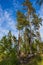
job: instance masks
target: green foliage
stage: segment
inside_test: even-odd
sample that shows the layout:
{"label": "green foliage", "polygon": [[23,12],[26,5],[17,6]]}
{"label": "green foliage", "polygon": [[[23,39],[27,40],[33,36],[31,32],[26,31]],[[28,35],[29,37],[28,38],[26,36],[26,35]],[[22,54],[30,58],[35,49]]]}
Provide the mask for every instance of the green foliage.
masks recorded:
{"label": "green foliage", "polygon": [[[26,15],[22,12],[21,11],[17,11],[17,23],[16,27],[19,32],[18,39],[13,35],[12,34],[10,30],[8,34],[8,35],[2,37],[2,39],[0,41],[0,57],[1,61],[0,59],[0,65],[23,65],[23,63],[20,63],[21,59],[22,59],[23,62],[24,60],[24,57],[22,56],[21,58],[21,55],[23,55],[24,54],[26,59],[28,60],[25,60],[25,63],[27,61],[29,62],[25,64],[28,65],[38,65],[38,62],[42,61],[41,60],[41,56],[40,55],[42,51],[43,49],[41,42],[39,38],[40,38],[40,36],[39,29],[41,24],[42,26],[42,19],[37,15],[35,10],[31,2],[29,1],[31,0],[25,0],[23,4],[24,9],[25,7],[25,12],[28,14]],[[39,49],[37,49],[38,46]],[[32,53],[33,56],[31,56]],[[29,58],[26,57],[30,56],[29,57]],[[31,54],[30,52],[31,50]],[[39,53],[40,51],[40,54]]]}
{"label": "green foliage", "polygon": [[37,51],[37,45],[34,43],[32,43],[32,53],[36,53]]}

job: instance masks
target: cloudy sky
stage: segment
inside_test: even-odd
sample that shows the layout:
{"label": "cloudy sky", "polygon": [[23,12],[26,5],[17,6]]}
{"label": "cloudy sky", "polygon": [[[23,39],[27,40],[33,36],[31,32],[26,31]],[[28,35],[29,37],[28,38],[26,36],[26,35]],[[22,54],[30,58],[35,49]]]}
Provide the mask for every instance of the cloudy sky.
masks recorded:
{"label": "cloudy sky", "polygon": [[[17,32],[16,25],[16,14],[17,10],[22,10],[21,2],[23,2],[23,0],[0,0],[0,37],[1,39],[3,35],[7,35],[8,31],[11,30],[14,35],[17,36],[18,30]],[[43,4],[40,8],[40,9],[35,6],[37,10],[40,14],[40,15],[43,19]],[[43,26],[41,26],[40,31],[40,33],[43,40]],[[33,1],[34,1],[35,0],[33,0]]]}

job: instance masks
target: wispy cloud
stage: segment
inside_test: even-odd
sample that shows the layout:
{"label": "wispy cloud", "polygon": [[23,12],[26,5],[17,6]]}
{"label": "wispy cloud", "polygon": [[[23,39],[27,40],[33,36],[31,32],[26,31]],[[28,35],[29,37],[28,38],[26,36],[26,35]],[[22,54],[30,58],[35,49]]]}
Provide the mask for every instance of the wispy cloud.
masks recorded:
{"label": "wispy cloud", "polygon": [[0,39],[3,35],[7,35],[8,31],[11,30],[13,34],[17,35],[17,34],[16,25],[15,27],[16,23],[16,20],[13,19],[12,14],[13,13],[9,13],[7,10],[3,10],[0,6]]}

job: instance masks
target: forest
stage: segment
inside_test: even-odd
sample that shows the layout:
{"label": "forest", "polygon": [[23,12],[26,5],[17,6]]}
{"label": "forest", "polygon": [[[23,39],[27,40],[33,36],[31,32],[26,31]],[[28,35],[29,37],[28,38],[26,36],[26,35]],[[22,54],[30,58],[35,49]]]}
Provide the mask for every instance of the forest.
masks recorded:
{"label": "forest", "polygon": [[[18,38],[14,35],[12,35],[12,31],[10,29],[8,33],[8,34],[3,36],[0,40],[0,65],[43,65],[43,40],[41,39],[40,30],[39,32],[41,25],[42,27],[42,17],[41,19],[40,14],[38,14],[36,9],[33,5],[33,3],[29,0],[24,0],[22,4],[21,2],[21,4],[23,7],[22,11],[18,10],[16,13],[16,20],[17,20],[16,24],[16,28],[18,32],[17,35],[18,33]],[[39,10],[43,2],[43,0],[36,0],[37,8],[39,5]]]}

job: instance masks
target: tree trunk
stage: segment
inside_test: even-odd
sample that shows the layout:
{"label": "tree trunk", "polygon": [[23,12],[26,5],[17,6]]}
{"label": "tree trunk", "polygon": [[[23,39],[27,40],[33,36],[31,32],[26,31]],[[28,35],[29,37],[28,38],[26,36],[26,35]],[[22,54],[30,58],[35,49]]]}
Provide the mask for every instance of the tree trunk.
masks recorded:
{"label": "tree trunk", "polygon": [[18,54],[20,54],[20,31],[19,29],[18,40]]}
{"label": "tree trunk", "polygon": [[[30,48],[30,54],[32,53],[31,44],[32,46],[32,42],[31,38],[32,40],[31,28],[31,22],[29,22],[30,26],[30,36],[29,40]],[[30,17],[29,8],[28,11],[28,21],[30,21]]]}

